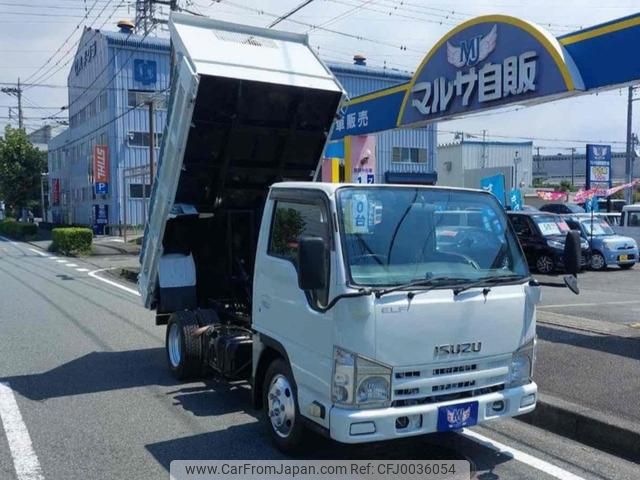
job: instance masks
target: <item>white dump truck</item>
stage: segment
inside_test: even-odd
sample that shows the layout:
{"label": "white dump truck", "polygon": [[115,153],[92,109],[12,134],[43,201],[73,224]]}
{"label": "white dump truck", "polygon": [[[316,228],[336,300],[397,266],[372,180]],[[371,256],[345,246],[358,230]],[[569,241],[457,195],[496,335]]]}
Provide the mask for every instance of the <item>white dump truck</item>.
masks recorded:
{"label": "white dump truck", "polygon": [[[144,239],[139,287],[145,306],[156,311],[156,324],[166,324],[166,350],[169,369],[178,379],[214,374],[226,379],[250,381],[255,407],[264,409],[266,425],[279,449],[295,451],[309,428],[345,443],[370,442],[458,429],[494,419],[524,414],[536,408],[537,387],[533,380],[536,334],[536,306],[541,286],[531,278],[522,251],[500,204],[491,194],[481,191],[420,186],[331,184],[312,181],[344,91],[309,46],[306,36],[174,14],[169,22],[175,63],[169,112],[152,199],[150,220]],[[474,214],[452,217],[440,213],[465,210]],[[577,271],[579,242],[572,261]]]}

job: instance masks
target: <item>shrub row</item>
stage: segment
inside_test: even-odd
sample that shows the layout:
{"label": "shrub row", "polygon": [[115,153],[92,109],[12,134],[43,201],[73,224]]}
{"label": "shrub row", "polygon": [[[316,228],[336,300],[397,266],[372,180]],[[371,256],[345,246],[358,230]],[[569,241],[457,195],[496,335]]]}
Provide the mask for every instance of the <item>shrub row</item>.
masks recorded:
{"label": "shrub row", "polygon": [[24,223],[18,222],[12,219],[7,219],[0,222],[0,234],[16,239],[23,240],[37,235],[38,229],[37,225],[32,223]]}
{"label": "shrub row", "polygon": [[91,250],[93,235],[92,230],[88,228],[73,227],[69,228],[54,228],[52,231],[52,239],[51,250],[65,255],[78,254],[88,254]]}

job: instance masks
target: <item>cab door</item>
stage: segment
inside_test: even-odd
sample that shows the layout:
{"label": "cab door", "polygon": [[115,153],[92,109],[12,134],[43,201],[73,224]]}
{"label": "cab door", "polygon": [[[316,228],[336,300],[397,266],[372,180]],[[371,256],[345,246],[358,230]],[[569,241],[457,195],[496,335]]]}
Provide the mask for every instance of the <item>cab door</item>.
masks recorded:
{"label": "cab door", "polygon": [[[283,189],[272,191],[270,198],[273,202],[271,208],[264,213],[270,216],[270,229],[266,245],[262,241],[260,258],[256,264],[254,294],[257,304],[254,308],[255,329],[280,343],[286,351],[298,389],[298,400],[301,413],[305,414],[313,400],[330,401],[330,380],[332,371],[333,333],[332,311],[322,312],[321,308],[328,300],[332,274],[330,266],[333,247],[333,240],[328,199],[324,193],[317,191]],[[323,237],[329,246],[325,260],[329,279],[326,288],[321,291],[305,292],[298,287],[297,258],[299,241],[302,236]]]}

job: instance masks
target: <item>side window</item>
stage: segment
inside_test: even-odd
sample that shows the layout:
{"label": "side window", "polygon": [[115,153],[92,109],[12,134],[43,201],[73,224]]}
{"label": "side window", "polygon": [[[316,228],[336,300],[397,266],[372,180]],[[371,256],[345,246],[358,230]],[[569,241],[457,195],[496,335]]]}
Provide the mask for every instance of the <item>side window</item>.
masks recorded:
{"label": "side window", "polygon": [[[268,251],[269,255],[289,260],[296,265],[299,239],[304,236],[317,236],[325,239],[329,245],[330,239],[330,228],[327,211],[323,203],[301,203],[285,201],[276,201],[271,230]],[[324,289],[308,292],[306,297],[312,306],[326,305],[328,301],[329,289],[328,284]],[[329,271],[329,254],[325,259],[325,267],[328,274]]]}
{"label": "side window", "polygon": [[268,253],[270,255],[288,259],[295,263],[297,258],[298,244],[300,236],[319,236],[329,241],[329,228],[327,215],[323,205],[312,203],[299,203],[277,200],[272,225]]}
{"label": "side window", "polygon": [[628,212],[628,226],[640,226],[640,212]]}
{"label": "side window", "polygon": [[517,235],[522,236],[529,235],[531,232],[527,222],[526,218],[519,216],[512,216],[511,218],[512,224],[514,228]]}

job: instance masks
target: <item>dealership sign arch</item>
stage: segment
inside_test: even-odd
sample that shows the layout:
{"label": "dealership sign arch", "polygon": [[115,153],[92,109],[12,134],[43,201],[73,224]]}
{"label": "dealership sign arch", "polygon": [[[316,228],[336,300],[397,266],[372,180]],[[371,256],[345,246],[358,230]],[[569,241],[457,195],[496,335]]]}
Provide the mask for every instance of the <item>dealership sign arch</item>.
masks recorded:
{"label": "dealership sign arch", "polygon": [[346,136],[361,135],[402,127],[420,127],[432,122],[452,119],[478,112],[510,105],[530,105],[633,83],[640,80],[640,57],[630,54],[633,46],[640,44],[640,13],[555,38],[543,28],[527,21],[506,15],[486,15],[469,20],[454,28],[438,41],[424,58],[410,82],[345,101],[340,117],[334,125],[331,140],[338,140]]}

